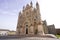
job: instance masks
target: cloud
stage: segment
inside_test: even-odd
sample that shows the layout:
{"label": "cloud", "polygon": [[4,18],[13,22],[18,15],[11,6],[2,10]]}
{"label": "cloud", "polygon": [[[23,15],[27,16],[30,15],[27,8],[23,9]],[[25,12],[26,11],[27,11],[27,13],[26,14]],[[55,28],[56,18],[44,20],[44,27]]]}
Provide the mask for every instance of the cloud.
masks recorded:
{"label": "cloud", "polygon": [[0,10],[0,14],[6,15],[10,15],[15,16],[17,15],[17,10],[7,11],[3,10]]}

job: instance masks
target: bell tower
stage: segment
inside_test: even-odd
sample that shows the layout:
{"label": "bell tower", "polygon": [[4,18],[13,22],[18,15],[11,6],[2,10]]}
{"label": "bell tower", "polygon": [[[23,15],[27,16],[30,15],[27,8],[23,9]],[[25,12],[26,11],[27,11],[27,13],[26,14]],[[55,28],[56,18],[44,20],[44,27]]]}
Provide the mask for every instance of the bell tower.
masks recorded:
{"label": "bell tower", "polygon": [[37,20],[38,24],[38,34],[44,34],[44,32],[42,22],[41,17],[40,8],[38,2],[36,4],[37,16],[38,22]]}
{"label": "bell tower", "polygon": [[36,2],[36,7],[37,15],[38,23],[41,23],[41,17],[40,10],[38,2]]}

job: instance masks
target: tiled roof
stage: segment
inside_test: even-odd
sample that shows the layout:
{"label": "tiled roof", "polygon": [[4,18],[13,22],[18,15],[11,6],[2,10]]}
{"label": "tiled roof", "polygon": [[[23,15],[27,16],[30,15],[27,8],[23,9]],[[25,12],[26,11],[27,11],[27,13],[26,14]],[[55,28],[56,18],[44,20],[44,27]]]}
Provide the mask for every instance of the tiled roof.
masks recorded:
{"label": "tiled roof", "polygon": [[0,31],[10,31],[7,29],[0,29]]}

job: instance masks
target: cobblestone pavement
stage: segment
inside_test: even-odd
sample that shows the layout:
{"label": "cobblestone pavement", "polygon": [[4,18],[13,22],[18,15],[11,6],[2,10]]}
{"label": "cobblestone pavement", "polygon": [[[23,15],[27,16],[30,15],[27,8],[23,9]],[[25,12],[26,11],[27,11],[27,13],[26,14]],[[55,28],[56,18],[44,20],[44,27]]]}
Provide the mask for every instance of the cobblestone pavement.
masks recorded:
{"label": "cobblestone pavement", "polygon": [[60,39],[54,38],[47,38],[35,37],[27,37],[23,38],[12,38],[8,39],[10,38],[6,39],[0,39],[1,40],[60,40]]}

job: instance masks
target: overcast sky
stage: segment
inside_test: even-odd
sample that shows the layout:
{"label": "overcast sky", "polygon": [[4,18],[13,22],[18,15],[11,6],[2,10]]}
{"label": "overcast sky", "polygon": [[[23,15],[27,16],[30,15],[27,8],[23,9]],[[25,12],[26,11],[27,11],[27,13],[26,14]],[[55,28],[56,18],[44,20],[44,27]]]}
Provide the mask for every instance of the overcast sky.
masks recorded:
{"label": "overcast sky", "polygon": [[34,4],[38,1],[38,2],[40,6],[40,11],[42,19],[42,20],[46,20],[48,25],[54,24],[55,26],[55,28],[60,28],[60,0],[5,0],[0,0],[0,29],[5,29],[16,30],[18,17],[19,11],[22,10],[23,6],[26,5],[26,4],[31,2],[32,1],[34,6],[36,5]]}
{"label": "overcast sky", "polygon": [[49,25],[54,24],[55,26],[55,28],[60,28],[60,0],[38,0],[38,1],[40,5],[40,12],[43,20],[47,19],[45,20],[47,20],[47,24]]}

